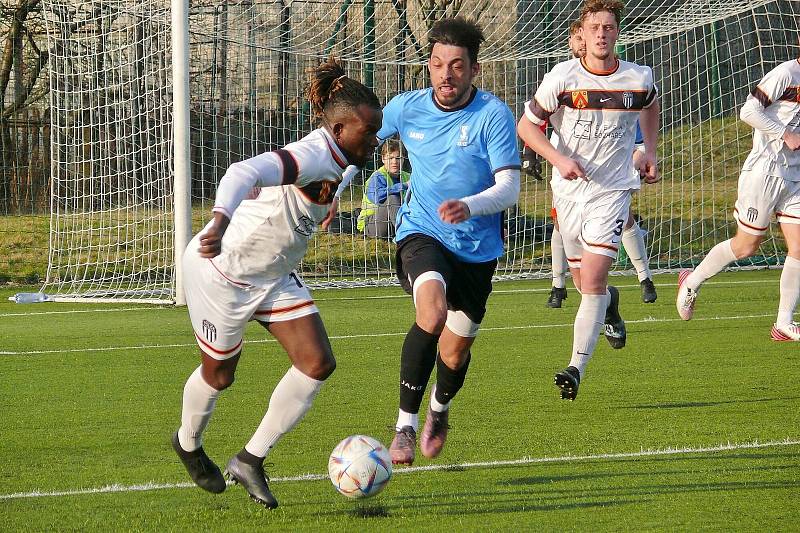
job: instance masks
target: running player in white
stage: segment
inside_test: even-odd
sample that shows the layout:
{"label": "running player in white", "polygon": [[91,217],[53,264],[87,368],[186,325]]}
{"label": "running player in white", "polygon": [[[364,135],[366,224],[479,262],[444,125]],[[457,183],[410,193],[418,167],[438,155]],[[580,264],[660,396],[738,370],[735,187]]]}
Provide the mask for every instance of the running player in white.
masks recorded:
{"label": "running player in white", "polygon": [[300,421],[336,364],[323,323],[308,289],[295,271],[318,224],[329,215],[334,194],[349,164],[362,167],[377,147],[376,135],[383,117],[378,99],[370,89],[346,75],[341,66],[332,59],[313,70],[306,96],[322,125],[298,141],[230,166],[217,188],[213,220],[190,242],[184,255],[185,293],[191,322],[201,353],[201,365],[192,373],[184,387],[181,426],[173,436],[172,445],[195,483],[209,492],[220,493],[226,488],[224,476],[202,448],[202,434],[210,419],[220,392],[230,386],[241,354],[244,330],[249,320],[257,320],[283,345],[292,365],[273,391],[265,416],[247,445],[227,463],[226,474],[246,489],[252,499],[270,509],[279,505],[269,489],[263,470],[264,458],[279,439]]}
{"label": "running player in white", "polygon": [[738,183],[738,197],[733,211],[738,227],[735,237],[715,245],[694,271],[686,270],[680,273],[676,308],[682,320],[690,320],[694,312],[697,295],[702,284],[734,261],[752,256],[758,249],[769,229],[771,218],[774,213],[787,244],[788,250],[780,279],[780,294],[777,317],[771,331],[772,339],[778,341],[800,341],[800,326],[792,319],[800,294],[800,58],[782,63],[769,72],[751,92],[741,110],[741,119],[753,127],[753,147],[743,166]]}
{"label": "running player in white", "polygon": [[[642,293],[642,301],[646,303],[656,302],[657,294],[649,266],[649,261],[644,240],[644,233],[630,212],[622,234],[622,243],[632,264],[636,270]],[[553,230],[551,238],[552,276],[552,288],[545,306],[552,308],[561,308],[563,300],[567,298],[566,279],[566,274],[568,267],[558,223],[556,210],[552,209]],[[576,20],[570,24],[568,45],[574,58],[583,58],[586,53],[586,45],[582,36],[580,20]],[[637,172],[641,173],[644,160],[644,147],[640,129],[637,123],[636,148],[633,154],[634,166]],[[557,144],[557,135],[550,141]]]}
{"label": "running player in white", "polygon": [[[613,348],[623,348],[626,341],[625,325],[618,311],[619,294],[616,288],[607,286],[608,271],[617,254],[624,225],[629,216],[632,192],[640,188],[640,180],[633,168],[633,153],[637,118],[643,132],[645,148],[643,165],[644,181],[652,183],[659,179],[656,164],[656,144],[659,124],[659,108],[652,70],[648,67],[620,60],[613,54],[624,4],[616,0],[588,0],[580,12],[581,29],[587,50],[584,59],[573,59],[556,65],[544,78],[518,124],[519,135],[524,141],[553,165],[552,188],[566,254],[574,282],[582,297],[575,319],[573,346],[569,366],[554,377],[563,399],[574,400],[586,366],[593,353],[601,326],[605,323],[605,335]],[[559,138],[558,148],[553,146],[538,127],[548,119]]]}

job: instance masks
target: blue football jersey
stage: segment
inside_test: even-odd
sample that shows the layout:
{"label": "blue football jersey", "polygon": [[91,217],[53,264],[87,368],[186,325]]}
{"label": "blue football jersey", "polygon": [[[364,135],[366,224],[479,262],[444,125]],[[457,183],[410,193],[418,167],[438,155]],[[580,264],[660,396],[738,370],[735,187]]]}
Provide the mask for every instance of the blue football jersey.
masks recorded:
{"label": "blue football jersey", "polygon": [[435,102],[432,88],[403,93],[393,98],[383,109],[383,123],[377,137],[382,141],[398,133],[408,154],[412,168],[409,192],[397,215],[396,241],[414,233],[421,233],[436,239],[464,262],[483,262],[498,258],[503,254],[502,229],[501,225],[503,213],[475,216],[459,224],[447,224],[440,219],[437,209],[443,201],[473,195],[485,190],[495,184],[494,174],[500,170],[521,168],[517,145],[515,119],[509,108],[500,100],[490,93],[474,89],[470,100],[461,107],[450,110],[444,109]]}

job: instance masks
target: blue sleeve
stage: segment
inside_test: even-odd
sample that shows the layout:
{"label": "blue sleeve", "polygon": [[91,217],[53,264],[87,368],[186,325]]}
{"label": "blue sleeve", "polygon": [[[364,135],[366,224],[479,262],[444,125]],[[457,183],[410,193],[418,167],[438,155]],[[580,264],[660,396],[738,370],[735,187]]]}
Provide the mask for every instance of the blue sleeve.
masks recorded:
{"label": "blue sleeve", "polygon": [[382,110],[383,114],[382,125],[376,136],[381,144],[388,138],[398,133],[399,131],[398,126],[403,104],[401,97],[404,95],[400,94],[391,99]]}
{"label": "blue sleeve", "polygon": [[640,144],[644,143],[643,133],[642,132],[639,121],[637,119],[636,127],[635,144]]}
{"label": "blue sleeve", "polygon": [[402,181],[398,181],[388,188],[388,194],[397,195],[401,194],[407,187]]}
{"label": "blue sleeve", "polygon": [[490,115],[487,131],[487,149],[492,173],[507,169],[521,169],[521,163],[517,143],[516,123],[513,115],[510,110],[505,104],[498,100],[498,105],[495,111]]}
{"label": "blue sleeve", "polygon": [[388,193],[387,192],[387,183],[382,173],[375,171],[369,179],[367,185],[367,197],[375,204],[382,204],[386,201]]}

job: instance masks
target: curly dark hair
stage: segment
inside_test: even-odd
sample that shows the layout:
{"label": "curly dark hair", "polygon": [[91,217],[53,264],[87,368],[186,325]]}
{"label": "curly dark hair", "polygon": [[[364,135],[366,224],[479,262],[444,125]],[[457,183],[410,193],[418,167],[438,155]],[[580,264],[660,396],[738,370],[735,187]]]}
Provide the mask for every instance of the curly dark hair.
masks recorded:
{"label": "curly dark hair", "polygon": [[485,41],[482,29],[476,21],[460,17],[440,19],[434,24],[429,33],[428,39],[429,43],[429,57],[432,52],[433,47],[436,43],[463,47],[467,49],[470,60],[473,64],[478,62],[478,56],[481,43]]}
{"label": "curly dark hair", "polygon": [[310,78],[305,90],[306,98],[311,105],[315,116],[320,119],[328,119],[344,110],[349,110],[363,104],[379,109],[381,108],[380,102],[372,90],[358,81],[347,76],[342,66],[334,57],[330,57],[327,61],[314,68],[309,69]]}

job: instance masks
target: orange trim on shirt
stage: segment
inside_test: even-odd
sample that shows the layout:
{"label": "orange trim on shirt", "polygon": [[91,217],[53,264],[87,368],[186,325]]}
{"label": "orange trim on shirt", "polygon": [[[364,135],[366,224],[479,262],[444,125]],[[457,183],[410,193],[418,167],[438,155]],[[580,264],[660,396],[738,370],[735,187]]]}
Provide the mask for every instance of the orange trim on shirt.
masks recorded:
{"label": "orange trim on shirt", "polygon": [[247,283],[234,280],[221,271],[214,263],[212,259],[208,259],[216,271],[224,278],[231,283],[235,285],[244,288],[248,288],[253,286]]}
{"label": "orange trim on shirt", "polygon": [[278,308],[274,308],[270,310],[260,311],[253,314],[257,315],[272,315],[290,312],[301,308],[309,306],[314,305],[314,300],[303,302],[289,306]]}
{"label": "orange trim on shirt", "polygon": [[203,347],[208,349],[219,355],[226,355],[230,354],[239,349],[242,343],[241,339],[234,348],[227,350],[221,351],[223,350],[218,350],[213,347],[209,344],[195,332],[195,336],[198,341]]}
{"label": "orange trim on shirt", "polygon": [[585,241],[587,245],[592,246],[604,248],[617,252],[618,251],[618,247],[613,247],[615,246],[599,243],[594,243],[586,241]]}
{"label": "orange trim on shirt", "polygon": [[742,221],[740,217],[739,218],[739,213],[737,208],[733,208],[736,215],[737,221],[740,224],[748,228],[759,231],[765,231],[769,229],[769,225],[765,227],[759,227],[748,224]]}
{"label": "orange trim on shirt", "polygon": [[588,67],[583,57],[580,61],[584,69],[591,74],[596,75],[604,76],[609,75],[615,73],[618,69],[620,65],[619,58],[615,58],[616,63],[614,67],[610,70],[606,71],[596,71]]}

